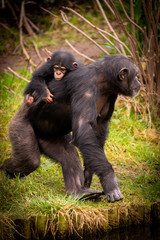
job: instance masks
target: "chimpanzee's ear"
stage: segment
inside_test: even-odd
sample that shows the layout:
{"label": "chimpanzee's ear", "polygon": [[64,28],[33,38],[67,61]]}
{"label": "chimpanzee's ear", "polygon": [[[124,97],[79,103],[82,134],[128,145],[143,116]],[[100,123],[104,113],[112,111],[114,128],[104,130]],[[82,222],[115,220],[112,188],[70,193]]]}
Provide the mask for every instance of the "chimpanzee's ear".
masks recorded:
{"label": "chimpanzee's ear", "polygon": [[126,68],[122,68],[119,72],[119,79],[122,80],[122,81],[127,79],[128,75],[128,69]]}
{"label": "chimpanzee's ear", "polygon": [[74,67],[76,68],[80,67],[79,66],[77,62],[73,62]]}
{"label": "chimpanzee's ear", "polygon": [[48,56],[47,61],[51,60],[51,57],[49,57]]}

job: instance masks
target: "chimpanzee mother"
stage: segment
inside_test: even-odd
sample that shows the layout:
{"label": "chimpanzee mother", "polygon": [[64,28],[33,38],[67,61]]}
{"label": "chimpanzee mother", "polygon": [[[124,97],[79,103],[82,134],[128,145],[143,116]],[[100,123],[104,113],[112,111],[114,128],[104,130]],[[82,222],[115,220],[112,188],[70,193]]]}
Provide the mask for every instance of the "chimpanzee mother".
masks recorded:
{"label": "chimpanzee mother", "polygon": [[[103,149],[107,133],[108,125],[112,115],[118,94],[122,94],[126,96],[136,96],[140,89],[140,84],[137,78],[138,69],[129,59],[122,55],[115,55],[111,56],[106,56],[101,60],[89,65],[80,68],[67,74],[61,81],[51,81],[48,87],[50,91],[55,97],[54,102],[48,104],[41,102],[37,104],[35,102],[28,107],[23,103],[19,110],[12,120],[9,132],[12,145],[12,157],[6,160],[4,164],[5,174],[12,178],[18,174],[22,177],[29,174],[39,166],[40,162],[40,154],[42,153],[60,163],[62,167],[65,185],[67,194],[72,194],[77,196],[90,195],[99,192],[90,189],[92,177],[94,173],[98,175],[104,191],[107,197],[108,201],[114,202],[123,198],[119,188],[118,181],[111,164],[108,162]],[[79,148],[83,156],[85,169],[84,174],[81,164],[75,145]],[[72,130],[72,137],[70,133]]]}

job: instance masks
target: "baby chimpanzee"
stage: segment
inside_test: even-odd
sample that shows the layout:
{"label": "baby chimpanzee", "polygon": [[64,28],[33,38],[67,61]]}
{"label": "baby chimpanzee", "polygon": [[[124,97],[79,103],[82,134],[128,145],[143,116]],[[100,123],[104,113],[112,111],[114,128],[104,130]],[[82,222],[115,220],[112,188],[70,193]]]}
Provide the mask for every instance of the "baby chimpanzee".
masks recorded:
{"label": "baby chimpanzee", "polygon": [[26,104],[28,106],[33,103],[34,100],[43,101],[50,103],[53,101],[53,96],[50,92],[48,88],[48,83],[52,80],[54,79],[59,81],[63,78],[66,73],[75,69],[79,66],[76,60],[73,55],[69,52],[64,50],[59,50],[52,54],[51,58],[38,69],[33,73],[32,79],[30,83],[27,86],[24,92]]}

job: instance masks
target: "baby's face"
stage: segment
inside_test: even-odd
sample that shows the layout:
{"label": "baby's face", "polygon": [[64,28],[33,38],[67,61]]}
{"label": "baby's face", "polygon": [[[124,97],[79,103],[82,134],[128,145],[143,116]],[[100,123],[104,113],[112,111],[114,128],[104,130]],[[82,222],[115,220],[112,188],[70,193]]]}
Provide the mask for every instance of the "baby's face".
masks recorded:
{"label": "baby's face", "polygon": [[53,66],[54,72],[54,78],[57,80],[61,80],[64,76],[67,70],[64,66],[55,65]]}

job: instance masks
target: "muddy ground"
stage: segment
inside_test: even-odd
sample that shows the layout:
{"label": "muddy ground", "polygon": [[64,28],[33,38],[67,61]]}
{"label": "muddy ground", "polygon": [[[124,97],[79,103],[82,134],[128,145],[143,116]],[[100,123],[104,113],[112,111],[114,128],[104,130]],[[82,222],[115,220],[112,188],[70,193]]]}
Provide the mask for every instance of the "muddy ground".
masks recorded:
{"label": "muddy ground", "polygon": [[[9,55],[5,54],[1,55],[0,58],[0,71],[3,72],[9,67],[13,68],[15,70],[23,68],[28,66],[27,61],[24,55],[19,53],[14,53]],[[72,45],[80,52],[95,60],[97,60],[100,58],[100,54],[103,52],[96,46],[89,42],[85,42],[81,43],[82,42],[78,42]],[[91,61],[87,60],[83,57],[81,56],[73,50],[67,45],[65,44],[60,44],[62,45],[54,46],[48,46],[47,49],[51,52],[53,52],[62,49],[70,51],[74,54],[75,57],[81,61],[86,64],[91,63]],[[41,61],[37,55],[36,51],[31,51],[33,52],[29,52],[29,54],[34,63],[39,66],[41,63]],[[47,57],[48,57],[48,55],[45,49],[46,48],[40,48],[39,51],[44,61]]]}

